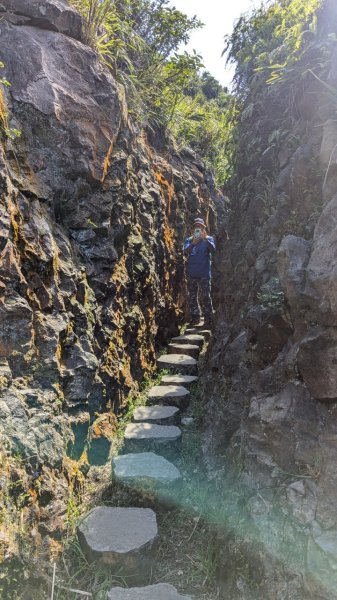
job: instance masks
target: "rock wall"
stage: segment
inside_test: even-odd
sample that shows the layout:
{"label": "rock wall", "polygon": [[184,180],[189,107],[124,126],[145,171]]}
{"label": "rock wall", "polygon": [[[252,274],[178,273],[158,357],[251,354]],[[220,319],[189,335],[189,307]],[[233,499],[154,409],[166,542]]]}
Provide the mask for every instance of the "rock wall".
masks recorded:
{"label": "rock wall", "polygon": [[[292,151],[286,145],[278,147],[278,170],[274,181],[259,180],[259,173],[251,173],[251,185],[233,198],[229,231],[230,239],[221,249],[222,287],[216,328],[205,365],[203,383],[205,398],[204,449],[207,466],[223,491],[220,503],[225,515],[218,545],[218,575],[225,597],[245,599],[278,599],[332,600],[337,598],[337,527],[336,516],[337,494],[337,323],[336,298],[337,230],[336,226],[337,196],[336,164],[337,132],[335,120],[336,104],[325,85],[313,80],[306,93],[294,89],[297,115],[292,132],[302,142]],[[319,23],[321,42],[336,30],[336,5],[327,2]],[[336,90],[337,54],[332,50],[327,84]],[[264,170],[266,158],[261,156],[259,166]],[[317,60],[322,50],[322,45],[317,47]]]}
{"label": "rock wall", "polygon": [[[2,115],[0,158],[0,434],[2,446],[22,462],[26,473],[25,489],[30,488],[38,506],[41,490],[51,490],[43,505],[52,512],[52,501],[65,496],[64,481],[53,487],[47,484],[48,468],[61,469],[72,421],[100,412],[117,413],[127,397],[154,368],[156,351],[169,334],[176,334],[184,312],[184,273],[181,244],[192,219],[201,214],[214,221],[212,182],[201,163],[192,153],[178,154],[169,140],[164,149],[154,133],[150,145],[146,132],[136,127],[129,119],[123,91],[92,50],[81,43],[81,19],[63,0],[33,1],[3,0],[0,6],[0,59],[4,64],[1,74],[12,84],[4,91],[9,117],[8,127],[22,132],[19,138],[5,134],[5,121]],[[28,522],[31,497],[27,497],[25,518]]]}

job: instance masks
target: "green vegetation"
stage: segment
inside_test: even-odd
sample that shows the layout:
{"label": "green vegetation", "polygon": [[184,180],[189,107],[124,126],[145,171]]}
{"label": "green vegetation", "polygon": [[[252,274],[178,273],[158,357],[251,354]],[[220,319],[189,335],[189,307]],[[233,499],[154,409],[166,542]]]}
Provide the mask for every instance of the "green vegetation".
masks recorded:
{"label": "green vegetation", "polygon": [[187,42],[191,33],[203,24],[195,17],[189,18],[177,9],[169,6],[168,0],[130,0],[113,2],[109,0],[72,0],[72,4],[81,12],[85,20],[84,42],[92,46],[101,56],[104,63],[108,65],[117,79],[126,88],[129,111],[140,124],[172,135],[180,147],[189,146],[201,156],[209,167],[214,169],[218,184],[222,184],[230,173],[230,142],[235,112],[235,104],[229,95],[208,72],[201,75],[202,59],[197,53],[178,52],[180,45]]}
{"label": "green vegetation", "polygon": [[[251,189],[252,185],[251,176],[254,182],[265,179],[271,192],[270,182],[279,168],[279,153],[281,146],[293,152],[302,143],[305,124],[299,108],[300,103],[310,98],[318,79],[324,80],[328,68],[332,49],[336,43],[335,38],[322,39],[317,24],[317,16],[322,0],[277,0],[272,3],[264,4],[250,15],[242,16],[238,21],[231,36],[227,38],[225,52],[228,52],[228,61],[236,64],[234,83],[234,91],[239,103],[240,117],[235,133],[236,159],[235,169],[241,185],[246,181],[246,189]],[[263,174],[260,167],[263,156]]]}
{"label": "green vegetation", "polygon": [[[9,116],[4,90],[6,87],[10,87],[10,83],[5,77],[0,77],[0,138],[2,133],[6,138],[14,139],[21,136],[21,132],[17,129],[10,127],[9,120]],[[0,61],[0,69],[4,69],[4,64]]]}
{"label": "green vegetation", "polygon": [[279,308],[284,305],[285,299],[284,293],[281,287],[279,279],[275,277],[273,277],[266,283],[261,286],[261,291],[258,295],[258,299],[262,306],[272,308]]}

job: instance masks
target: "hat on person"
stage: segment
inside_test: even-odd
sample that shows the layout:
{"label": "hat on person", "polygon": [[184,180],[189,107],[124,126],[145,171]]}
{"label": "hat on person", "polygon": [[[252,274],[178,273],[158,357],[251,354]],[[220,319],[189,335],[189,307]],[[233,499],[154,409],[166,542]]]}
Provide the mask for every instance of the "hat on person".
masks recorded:
{"label": "hat on person", "polygon": [[201,218],[196,218],[194,221],[194,225],[200,225],[206,227],[204,220]]}

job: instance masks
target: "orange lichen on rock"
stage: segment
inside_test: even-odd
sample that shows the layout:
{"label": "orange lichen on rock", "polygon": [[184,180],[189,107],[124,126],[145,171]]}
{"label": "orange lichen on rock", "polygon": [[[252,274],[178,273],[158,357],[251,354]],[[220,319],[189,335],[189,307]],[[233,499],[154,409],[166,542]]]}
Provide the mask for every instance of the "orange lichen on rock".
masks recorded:
{"label": "orange lichen on rock", "polygon": [[171,214],[171,203],[175,193],[173,185],[167,180],[161,172],[155,170],[154,175],[156,180],[160,187],[162,193],[162,197],[165,202],[165,215],[163,227],[163,238],[166,246],[170,253],[172,253],[174,249],[174,230],[170,224],[169,221]]}
{"label": "orange lichen on rock", "polygon": [[117,419],[115,415],[111,413],[106,413],[99,415],[93,423],[91,427],[91,433],[93,438],[107,437],[107,439],[111,439],[115,436],[117,429]]}

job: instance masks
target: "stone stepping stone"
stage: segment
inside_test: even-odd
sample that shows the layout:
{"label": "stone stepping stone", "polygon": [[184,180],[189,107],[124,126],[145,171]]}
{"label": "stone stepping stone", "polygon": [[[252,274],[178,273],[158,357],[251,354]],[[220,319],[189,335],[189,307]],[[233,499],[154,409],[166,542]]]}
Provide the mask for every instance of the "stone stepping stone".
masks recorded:
{"label": "stone stepping stone", "polygon": [[188,406],[190,398],[190,392],[185,387],[178,385],[159,385],[157,386],[153,386],[149,391],[148,396],[149,400],[161,401],[165,404],[186,408]]}
{"label": "stone stepping stone", "polygon": [[199,334],[189,334],[187,335],[182,335],[172,338],[171,343],[186,344],[190,344],[197,345],[200,347],[203,345],[204,341],[204,336],[203,336]]}
{"label": "stone stepping stone", "polygon": [[107,595],[107,600],[192,600],[191,596],[183,596],[179,594],[176,588],[169,584],[160,583],[160,584],[151,585],[146,587],[129,588],[127,589],[119,587],[112,588]]}
{"label": "stone stepping stone", "polygon": [[146,452],[142,453],[131,453],[114,457],[112,461],[112,474],[114,479],[125,484],[138,489],[155,491],[163,493],[169,489],[175,484],[180,484],[182,479],[180,471],[171,463],[163,457],[151,452]]}
{"label": "stone stepping stone", "polygon": [[159,385],[162,386],[172,385],[183,386],[187,386],[191,384],[196,382],[199,378],[196,376],[173,374],[174,375],[164,375],[161,380]]}
{"label": "stone stepping stone", "polygon": [[160,425],[172,425],[179,424],[180,420],[180,413],[179,409],[175,406],[155,405],[150,406],[143,406],[136,408],[133,414],[133,418],[134,422],[148,422]]}
{"label": "stone stepping stone", "polygon": [[159,369],[168,369],[172,370],[181,374],[196,375],[197,373],[197,360],[187,355],[179,354],[168,354],[160,356],[157,360],[157,365]]}
{"label": "stone stepping stone", "polygon": [[184,335],[194,335],[194,334],[198,335],[202,335],[207,341],[210,339],[211,335],[211,330],[205,329],[203,329],[189,328],[185,330]]}
{"label": "stone stepping stone", "polygon": [[120,576],[131,577],[135,585],[144,582],[153,564],[153,554],[158,533],[157,521],[155,512],[147,508],[125,508],[100,506],[91,510],[82,521],[78,527],[78,536],[83,552],[89,561],[99,560],[114,567]]}
{"label": "stone stepping stone", "polygon": [[196,329],[204,329],[205,327],[205,323],[204,319],[201,319],[199,323],[193,325],[188,323],[187,326],[188,327],[192,328],[192,327]]}
{"label": "stone stepping stone", "polygon": [[199,355],[200,351],[199,347],[198,345],[190,344],[185,344],[171,343],[168,345],[168,349],[169,353],[176,354],[184,354],[190,356],[197,359]]}
{"label": "stone stepping stone", "polygon": [[175,426],[167,426],[148,423],[131,423],[126,426],[124,438],[123,453],[151,451],[156,452],[169,458],[176,457],[181,449],[181,430]]}

